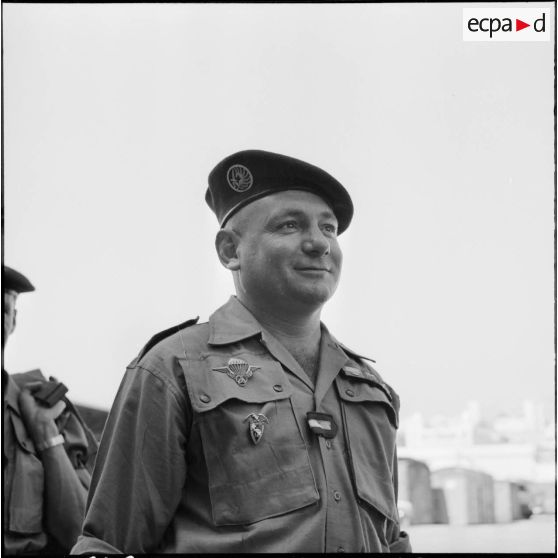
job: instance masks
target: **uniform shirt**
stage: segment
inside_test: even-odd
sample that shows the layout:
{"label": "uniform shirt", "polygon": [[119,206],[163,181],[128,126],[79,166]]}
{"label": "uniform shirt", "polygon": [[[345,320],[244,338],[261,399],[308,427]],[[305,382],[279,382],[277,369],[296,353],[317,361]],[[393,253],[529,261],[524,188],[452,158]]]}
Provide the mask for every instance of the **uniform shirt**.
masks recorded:
{"label": "uniform shirt", "polygon": [[[396,501],[397,484],[395,438],[398,421],[398,397],[361,358],[339,345],[322,325],[319,370],[315,386],[288,351],[258,323],[252,314],[235,297],[211,316],[208,323],[195,325],[170,336],[129,364],[105,427],[94,471],[83,532],[72,553],[208,552],[213,553],[261,552],[368,552],[411,551],[406,534],[399,531]],[[310,411],[331,414],[339,430],[332,440],[317,435],[308,428],[306,413]],[[256,445],[250,435],[250,414],[265,416],[263,435]],[[236,381],[244,375],[245,385]]]}
{"label": "uniform shirt", "polygon": [[35,553],[44,549],[48,542],[48,537],[43,527],[43,504],[44,474],[42,464],[37,454],[32,440],[28,434],[23,422],[18,403],[19,388],[14,381],[3,369],[2,373],[3,393],[3,488],[4,506],[3,521],[4,549],[6,554]]}
{"label": "uniform shirt", "polygon": [[[70,411],[64,411],[56,422],[65,439],[64,447],[72,465],[76,479],[60,478],[56,475],[47,475],[32,439],[24,423],[19,404],[20,387],[15,379],[2,370],[3,394],[3,495],[4,499],[3,518],[3,545],[6,554],[67,553],[70,548],[62,546],[46,528],[46,511],[45,496],[46,482],[50,483],[63,499],[64,505],[52,520],[69,527],[65,522],[70,514],[83,514],[83,508],[75,509],[76,491],[84,497],[90,482],[90,473],[85,467],[88,451],[95,450],[96,440],[88,441],[84,428]],[[38,370],[14,376],[23,383],[44,379]],[[72,525],[81,521],[82,515]]]}

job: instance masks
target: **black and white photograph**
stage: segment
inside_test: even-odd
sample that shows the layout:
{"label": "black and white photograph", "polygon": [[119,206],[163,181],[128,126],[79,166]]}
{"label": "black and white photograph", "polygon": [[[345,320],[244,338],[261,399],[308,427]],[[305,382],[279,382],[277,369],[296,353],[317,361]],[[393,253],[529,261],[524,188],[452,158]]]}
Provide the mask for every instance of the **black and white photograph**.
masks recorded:
{"label": "black and white photograph", "polygon": [[3,3],[2,9],[2,230],[3,554],[25,554],[354,553],[491,553],[556,554],[556,175],[555,2],[325,3]]}

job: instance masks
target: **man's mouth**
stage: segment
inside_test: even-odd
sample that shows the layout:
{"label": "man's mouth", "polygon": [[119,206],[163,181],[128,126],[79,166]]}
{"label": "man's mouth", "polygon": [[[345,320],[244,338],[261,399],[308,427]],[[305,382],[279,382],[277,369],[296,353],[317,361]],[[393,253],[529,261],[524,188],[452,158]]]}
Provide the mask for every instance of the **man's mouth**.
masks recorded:
{"label": "man's mouth", "polygon": [[315,266],[305,266],[303,267],[298,267],[294,268],[298,271],[315,272],[330,272],[330,269],[325,267]]}

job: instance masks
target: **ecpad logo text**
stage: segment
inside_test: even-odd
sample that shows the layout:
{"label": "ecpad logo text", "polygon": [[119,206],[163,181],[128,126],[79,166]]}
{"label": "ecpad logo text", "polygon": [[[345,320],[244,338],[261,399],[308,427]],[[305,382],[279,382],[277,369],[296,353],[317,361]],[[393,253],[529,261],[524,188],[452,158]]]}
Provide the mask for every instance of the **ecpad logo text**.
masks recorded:
{"label": "ecpad logo text", "polygon": [[550,37],[550,27],[552,23],[550,8],[463,8],[463,40],[468,41],[547,41]]}

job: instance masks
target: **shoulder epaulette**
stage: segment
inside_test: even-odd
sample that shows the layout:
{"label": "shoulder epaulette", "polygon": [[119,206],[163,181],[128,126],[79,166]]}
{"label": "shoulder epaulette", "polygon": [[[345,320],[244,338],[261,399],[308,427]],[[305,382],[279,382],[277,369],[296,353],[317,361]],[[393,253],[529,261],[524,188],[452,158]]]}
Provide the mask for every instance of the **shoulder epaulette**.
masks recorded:
{"label": "shoulder epaulette", "polygon": [[147,343],[141,351],[137,359],[138,361],[151,349],[156,345],[169,336],[195,324],[199,321],[199,316],[197,317],[186,321],[180,324],[173,326],[154,335]]}
{"label": "shoulder epaulette", "polygon": [[343,344],[337,341],[337,343],[345,352],[358,359],[363,360],[367,360],[371,362],[375,363],[377,362],[373,359],[369,357],[360,354],[347,347]]}

